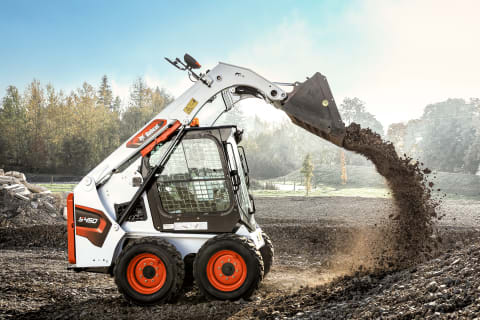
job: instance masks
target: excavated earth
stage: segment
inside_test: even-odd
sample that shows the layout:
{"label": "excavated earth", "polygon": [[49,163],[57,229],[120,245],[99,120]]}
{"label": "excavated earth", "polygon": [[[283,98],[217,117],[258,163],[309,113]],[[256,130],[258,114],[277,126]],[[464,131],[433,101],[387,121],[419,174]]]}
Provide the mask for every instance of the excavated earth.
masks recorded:
{"label": "excavated earth", "polygon": [[426,261],[395,271],[371,271],[367,268],[362,271],[362,264],[368,265],[369,250],[362,245],[373,234],[382,233],[384,226],[378,222],[398,211],[392,199],[335,197],[257,198],[257,219],[275,243],[276,257],[274,267],[250,301],[225,302],[205,300],[195,287],[173,303],[149,307],[132,306],[119,294],[112,278],[105,274],[77,273],[66,270],[66,229],[64,223],[46,225],[29,223],[0,228],[0,318],[43,319],[101,319],[105,318],[168,319],[234,319],[257,318],[278,319],[291,318],[308,319],[395,318],[399,319],[428,318],[474,318],[480,311],[480,246],[479,242],[480,222],[480,200],[446,200],[436,213],[445,217],[438,222],[438,247]]}

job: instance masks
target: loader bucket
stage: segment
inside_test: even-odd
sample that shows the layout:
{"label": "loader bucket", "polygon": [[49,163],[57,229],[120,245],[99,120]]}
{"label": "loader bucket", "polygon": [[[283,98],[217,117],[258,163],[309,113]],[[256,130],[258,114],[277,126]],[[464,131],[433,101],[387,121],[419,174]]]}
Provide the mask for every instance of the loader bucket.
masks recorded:
{"label": "loader bucket", "polygon": [[345,126],[342,121],[328,83],[326,77],[317,72],[313,76],[302,83],[295,85],[293,91],[289,93],[287,98],[279,108],[286,112],[291,119],[293,123],[341,147],[342,147],[345,134]]}

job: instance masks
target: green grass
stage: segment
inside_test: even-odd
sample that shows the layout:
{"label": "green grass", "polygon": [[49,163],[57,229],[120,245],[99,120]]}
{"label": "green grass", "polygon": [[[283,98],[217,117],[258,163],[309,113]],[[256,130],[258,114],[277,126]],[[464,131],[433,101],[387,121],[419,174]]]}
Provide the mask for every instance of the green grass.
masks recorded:
{"label": "green grass", "polygon": [[[364,187],[360,188],[337,188],[326,186],[320,186],[310,192],[309,196],[320,196],[331,197],[333,196],[350,197],[383,198],[390,198],[389,190],[384,188],[368,188]],[[252,192],[254,196],[265,197],[273,197],[296,196],[305,196],[305,190],[292,191],[276,190],[255,190]]]}
{"label": "green grass", "polygon": [[37,184],[48,189],[53,192],[71,192],[76,185],[77,184]]}
{"label": "green grass", "polygon": [[[316,189],[312,190],[309,196],[326,197],[332,197],[336,196],[343,197],[354,197],[377,198],[391,198],[390,190],[383,188],[355,187],[341,187],[339,188],[330,186],[318,185]],[[305,196],[305,190],[290,191],[280,190],[251,190],[251,192],[254,196],[261,197],[276,197],[299,196]],[[76,185],[77,184],[38,184],[41,186],[45,187],[53,192],[71,192]],[[448,200],[480,200],[478,197],[458,195],[449,193],[446,198]]]}

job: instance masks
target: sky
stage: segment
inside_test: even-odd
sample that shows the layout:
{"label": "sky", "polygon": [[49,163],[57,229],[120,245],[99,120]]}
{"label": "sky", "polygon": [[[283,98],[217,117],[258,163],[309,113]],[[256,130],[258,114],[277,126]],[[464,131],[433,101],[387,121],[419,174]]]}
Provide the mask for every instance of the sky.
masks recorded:
{"label": "sky", "polygon": [[[141,75],[150,86],[161,86],[177,97],[191,85],[185,75],[166,63],[164,57],[182,57],[185,52],[191,53],[205,68],[211,68],[220,61],[250,68],[272,81],[291,82],[303,80],[317,71],[326,74],[338,105],[346,97],[357,97],[364,101],[368,110],[384,125],[420,117],[426,105],[455,97],[461,98],[480,97],[480,0],[407,0],[293,1],[287,0],[261,1],[93,1],[89,0],[55,1],[0,0],[0,98],[9,84],[23,90],[34,78],[68,92],[81,86],[84,81],[97,86],[104,73],[109,77],[114,94],[126,100],[133,82]],[[274,113],[273,108],[252,104],[264,117]]]}

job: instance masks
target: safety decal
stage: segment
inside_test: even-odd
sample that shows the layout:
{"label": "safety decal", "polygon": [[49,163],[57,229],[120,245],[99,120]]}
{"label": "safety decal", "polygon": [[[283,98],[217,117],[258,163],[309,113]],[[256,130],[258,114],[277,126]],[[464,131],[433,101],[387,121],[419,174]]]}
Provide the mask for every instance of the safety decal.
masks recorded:
{"label": "safety decal", "polygon": [[208,228],[208,222],[175,222],[174,225],[174,230],[207,230]]}
{"label": "safety decal", "polygon": [[198,104],[198,100],[197,102],[193,97],[188,103],[184,109],[183,110],[185,113],[190,114],[193,110]]}

